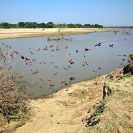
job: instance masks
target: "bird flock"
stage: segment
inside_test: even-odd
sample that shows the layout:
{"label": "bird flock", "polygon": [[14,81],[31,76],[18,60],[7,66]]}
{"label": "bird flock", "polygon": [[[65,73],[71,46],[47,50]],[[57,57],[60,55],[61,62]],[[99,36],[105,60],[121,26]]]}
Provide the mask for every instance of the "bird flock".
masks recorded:
{"label": "bird flock", "polygon": [[[6,54],[8,54],[13,60],[14,58],[14,56],[19,56],[20,59],[24,61],[26,65],[31,67],[35,64],[33,63],[38,61],[37,60],[36,58],[32,58],[32,54],[33,56],[35,52],[35,51],[33,52],[31,47],[28,48],[29,53],[31,56],[29,57],[28,57],[22,53],[20,53],[20,52],[13,49],[12,50],[12,46],[7,45],[3,42],[2,41],[2,45],[5,46],[6,50]],[[46,46],[42,48],[40,48],[40,47],[36,49],[36,52],[42,51],[46,52],[44,51],[49,51],[51,52],[51,59],[54,55],[52,53],[61,50],[59,46],[56,44],[57,45],[51,44]],[[40,81],[44,81],[50,85],[49,86],[49,87],[53,87],[57,85],[52,82],[53,80],[51,79],[55,76],[58,76],[59,71],[56,70],[58,70],[58,66],[56,64],[54,67],[55,69],[55,73],[54,71],[52,78],[47,81],[45,81],[46,80],[40,77],[39,79]],[[77,53],[82,52],[85,54],[83,54],[83,58],[86,59],[86,55],[85,53],[88,52],[93,49],[92,48],[91,46],[91,50],[89,47],[85,47],[84,49],[75,49],[75,54],[79,54]],[[67,85],[71,83],[77,78],[74,76],[70,76],[69,78],[69,82],[66,82],[63,78],[60,82],[60,84],[65,85]],[[68,62],[68,66],[64,68],[63,69],[67,70],[72,67],[75,63],[75,61],[74,60],[70,58],[67,62]],[[32,76],[33,74],[34,76],[40,73],[40,70],[33,70],[32,67],[30,71]],[[94,48],[97,47],[102,47],[102,42],[98,42],[100,43],[94,44]],[[87,61],[83,61],[83,64],[82,62],[81,67],[84,66],[84,67],[88,65],[88,63]],[[47,62],[45,61],[40,61],[38,65],[40,64],[41,65],[47,65]],[[96,70],[91,71],[94,72],[94,73],[101,70],[102,69],[99,65]],[[69,45],[65,45],[67,46],[64,46],[64,50],[69,51]],[[127,59],[123,58],[122,61],[119,66],[120,68],[123,64],[123,62]],[[113,48],[115,47],[114,44],[109,44],[107,45],[111,48]],[[20,75],[17,77],[23,79],[24,77],[24,75]],[[117,55],[120,56],[127,57],[127,55],[125,54],[121,55]],[[50,61],[51,65],[53,64],[54,65],[54,62],[52,61]],[[68,56],[72,55],[70,54],[72,53],[68,52]],[[0,56],[2,59],[2,55],[0,55]],[[127,61],[130,62],[130,60]],[[120,62],[115,62],[118,63]],[[75,68],[76,70],[76,67]]]}

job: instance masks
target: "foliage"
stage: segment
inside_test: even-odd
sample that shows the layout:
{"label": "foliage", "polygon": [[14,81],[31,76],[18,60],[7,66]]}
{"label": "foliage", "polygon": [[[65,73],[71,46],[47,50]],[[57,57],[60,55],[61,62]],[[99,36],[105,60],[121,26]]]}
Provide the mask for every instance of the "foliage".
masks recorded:
{"label": "foliage", "polygon": [[106,102],[104,101],[102,101],[101,100],[100,105],[96,106],[94,114],[96,116],[102,113],[104,110]]}
{"label": "foliage", "polygon": [[23,22],[19,22],[18,25],[19,28],[25,28],[26,26],[27,25]]}
{"label": "foliage", "polygon": [[130,54],[129,57],[132,61],[133,59],[133,54]]}
{"label": "foliage", "polygon": [[130,54],[129,57],[131,59],[129,63],[129,64],[126,65],[123,69],[123,73],[125,74],[131,72],[132,75],[133,73],[133,54]]}
{"label": "foliage", "polygon": [[45,22],[40,23],[32,22],[19,22],[16,24],[10,24],[6,22],[2,22],[1,24],[0,22],[0,28],[68,28],[66,27],[71,28],[103,28],[103,26],[98,24],[85,24],[83,25],[79,23],[76,24],[70,23],[71,24],[61,23],[54,24],[53,22],[43,23]]}
{"label": "foliage", "polygon": [[27,89],[25,82],[20,78],[18,73],[16,72],[15,71],[13,65],[13,52],[10,52],[10,50],[9,46],[8,46],[3,43],[2,49],[1,47],[0,50],[0,86],[0,114],[1,116],[2,114],[9,123],[11,119],[19,119],[23,118],[29,109],[29,102],[28,104],[29,99],[28,97],[26,87]]}
{"label": "foliage", "polygon": [[10,28],[10,24],[6,22],[2,22],[0,25],[0,27],[6,29]]}
{"label": "foliage", "polygon": [[55,26],[53,22],[48,22],[47,25],[48,28],[54,28]]}
{"label": "foliage", "polygon": [[47,24],[43,23],[40,23],[39,26],[39,28],[47,28]]}
{"label": "foliage", "polygon": [[36,22],[26,22],[25,24],[27,25],[24,27],[29,28],[37,28],[38,27]]}

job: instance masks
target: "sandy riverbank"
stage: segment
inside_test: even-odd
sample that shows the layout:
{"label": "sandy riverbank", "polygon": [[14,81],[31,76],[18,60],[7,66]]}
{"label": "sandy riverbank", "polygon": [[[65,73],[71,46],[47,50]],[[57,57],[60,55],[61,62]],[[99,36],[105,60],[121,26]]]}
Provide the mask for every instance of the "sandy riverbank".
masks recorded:
{"label": "sandy riverbank", "polygon": [[[35,100],[31,100],[30,106],[32,107],[30,120],[26,121],[24,125],[18,124],[17,129],[14,133],[70,133],[86,133],[91,132],[98,133],[105,132],[109,133],[118,131],[123,133],[128,131],[131,132],[133,131],[133,117],[132,119],[133,111],[133,99],[132,101],[133,93],[133,77],[129,75],[123,75],[122,69],[117,69],[110,73],[105,75],[99,76],[93,79],[78,83],[72,85],[44,98],[39,98]],[[85,127],[87,123],[87,120],[94,111],[96,106],[98,106],[100,101],[103,101],[103,86],[105,82],[109,86],[113,93],[112,95],[106,98],[107,103],[103,113],[97,117],[101,121],[95,126]],[[8,125],[7,129],[11,127]],[[13,122],[12,121],[11,126]]]}
{"label": "sandy riverbank", "polygon": [[[38,29],[34,28],[36,29],[0,29],[0,39],[10,38],[14,38],[29,37],[44,36],[54,36],[59,35],[58,32],[59,34],[58,28],[48,29]],[[101,29],[97,28],[64,28],[66,29],[61,29],[61,32],[66,35],[75,34],[85,34],[93,32],[101,32],[112,31],[112,30],[105,28]]]}

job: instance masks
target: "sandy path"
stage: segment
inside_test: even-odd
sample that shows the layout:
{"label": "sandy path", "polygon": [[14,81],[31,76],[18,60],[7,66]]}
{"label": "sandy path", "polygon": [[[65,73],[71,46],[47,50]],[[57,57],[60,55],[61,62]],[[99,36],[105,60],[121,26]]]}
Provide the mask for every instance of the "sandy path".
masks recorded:
{"label": "sandy path", "polygon": [[[98,104],[101,99],[102,101],[102,89],[104,81],[104,76],[99,77],[101,78],[96,78],[93,80],[91,80],[74,84],[68,87],[63,89],[58,92],[53,94],[46,98],[40,98],[36,100],[32,100],[31,103],[32,108],[33,106],[33,116],[30,121],[29,121],[24,125],[16,130],[14,133],[64,133],[69,133],[78,129],[81,129],[85,127],[86,123],[87,122],[82,121],[82,119],[90,116],[88,112],[90,108],[91,112],[93,111],[94,105]],[[98,84],[96,86],[95,82],[96,83]]]}

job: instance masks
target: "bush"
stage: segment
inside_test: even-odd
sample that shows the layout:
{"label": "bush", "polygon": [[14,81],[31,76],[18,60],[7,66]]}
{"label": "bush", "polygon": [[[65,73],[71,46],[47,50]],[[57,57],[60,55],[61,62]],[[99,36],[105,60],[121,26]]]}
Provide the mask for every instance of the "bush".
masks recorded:
{"label": "bush", "polygon": [[101,101],[100,104],[101,105],[96,106],[94,113],[95,117],[96,116],[102,113],[104,110],[106,102],[105,101]]}
{"label": "bush", "polygon": [[125,74],[131,72],[132,75],[133,73],[133,54],[130,54],[129,57],[131,59],[130,63],[123,68],[123,73]]}
{"label": "bush", "polygon": [[1,114],[5,117],[8,122],[10,122],[11,119],[19,119],[23,118],[25,114],[29,109],[29,99],[26,93],[26,85],[24,81],[20,78],[18,76],[20,75],[14,70],[13,65],[13,56],[11,56],[11,53],[13,52],[9,52],[8,46],[6,46],[3,42],[3,46],[4,47],[0,48],[0,114]]}
{"label": "bush", "polygon": [[133,59],[133,54],[130,54],[129,57],[132,61]]}

